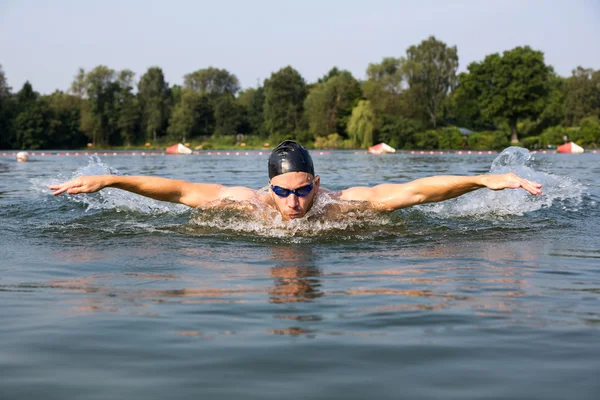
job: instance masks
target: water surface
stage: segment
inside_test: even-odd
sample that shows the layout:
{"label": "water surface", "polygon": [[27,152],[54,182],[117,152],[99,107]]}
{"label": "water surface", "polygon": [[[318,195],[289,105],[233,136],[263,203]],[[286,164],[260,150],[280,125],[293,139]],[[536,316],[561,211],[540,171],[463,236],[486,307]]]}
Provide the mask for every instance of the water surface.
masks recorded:
{"label": "water surface", "polygon": [[187,156],[39,157],[26,164],[0,157],[0,321],[0,399],[80,399],[225,398],[276,399],[336,398],[597,399],[600,395],[600,331],[600,241],[599,237],[600,155],[530,155],[514,149],[500,155],[400,155],[380,156],[339,152],[313,157],[324,187],[331,189],[409,180],[435,174],[474,174],[511,171],[544,184],[544,195],[535,198],[522,191],[477,191],[454,200],[383,214],[358,213],[337,221],[310,220],[287,223],[244,218],[234,213],[194,210],[109,188],[91,195],[52,197],[46,186],[78,175],[108,173],[158,176],[261,188],[267,183],[266,156]]}

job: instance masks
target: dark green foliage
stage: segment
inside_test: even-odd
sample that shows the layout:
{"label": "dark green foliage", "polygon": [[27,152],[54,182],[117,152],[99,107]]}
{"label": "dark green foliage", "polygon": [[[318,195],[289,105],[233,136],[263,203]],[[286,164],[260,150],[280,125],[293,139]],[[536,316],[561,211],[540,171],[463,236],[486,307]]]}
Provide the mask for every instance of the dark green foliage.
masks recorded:
{"label": "dark green foliage", "polygon": [[279,142],[286,139],[293,139],[303,128],[303,106],[307,93],[306,83],[300,74],[290,66],[288,66],[271,75],[264,83],[265,98],[264,109],[264,120],[266,130],[272,142]]}
{"label": "dark green foliage", "polygon": [[414,95],[415,103],[421,106],[430,117],[432,127],[436,128],[439,116],[450,91],[457,86],[458,55],[456,46],[450,47],[432,36],[422,42],[417,46],[411,46],[407,51],[407,56],[404,67],[409,89]]}
{"label": "dark green foliage", "polygon": [[503,55],[495,54],[488,55],[481,63],[471,63],[468,67],[469,73],[462,73],[459,77],[460,86],[467,97],[475,99],[483,117],[488,120],[498,119],[507,122],[510,128],[512,143],[518,143],[517,124],[520,120],[527,118],[537,118],[543,111],[548,101],[548,96],[551,88],[550,83],[552,69],[545,64],[543,53],[526,46],[507,51]]}
{"label": "dark green foliage", "polygon": [[158,67],[151,67],[142,77],[138,85],[138,97],[142,115],[142,129],[145,139],[149,141],[152,140],[156,141],[158,137],[164,136],[167,128],[167,123],[172,106],[171,99],[171,94],[167,83],[166,83],[162,69]]}
{"label": "dark green foliage", "polygon": [[359,82],[347,71],[337,71],[337,73],[313,88],[307,97],[304,104],[305,113],[308,123],[310,134],[313,138],[327,136],[333,133],[337,133],[344,137],[347,137],[346,128],[354,107],[358,104],[362,94]]}
{"label": "dark green foliage", "polygon": [[[389,57],[368,65],[366,81],[359,81],[349,72],[335,66],[315,82],[307,83],[296,69],[289,66],[272,73],[259,87],[241,90],[237,77],[229,71],[212,67],[200,69],[185,75],[183,85],[168,86],[161,68],[151,66],[136,84],[130,70],[115,71],[103,65],[88,71],[79,68],[68,93],[58,92],[41,96],[27,83],[14,94],[0,65],[0,149],[81,148],[91,144],[97,147],[138,146],[150,141],[154,149],[168,143],[191,141],[216,148],[239,145],[239,134],[244,134],[245,146],[264,147],[265,141],[275,145],[283,139],[296,139],[309,148],[364,148],[383,141],[398,149],[503,149],[512,141],[532,149],[554,147],[569,139],[587,148],[600,145],[600,71],[577,67],[569,78],[560,77],[545,63],[543,54],[526,46],[489,55],[482,61],[473,63],[457,79],[458,51],[431,36],[419,44],[408,48],[405,57]],[[466,136],[456,127],[467,128],[476,132]]]}

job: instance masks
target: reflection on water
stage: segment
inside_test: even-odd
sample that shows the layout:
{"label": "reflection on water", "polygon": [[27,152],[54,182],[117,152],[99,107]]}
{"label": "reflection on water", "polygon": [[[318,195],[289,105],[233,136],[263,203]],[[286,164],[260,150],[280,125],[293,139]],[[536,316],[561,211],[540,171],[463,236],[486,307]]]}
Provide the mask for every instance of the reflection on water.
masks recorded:
{"label": "reflection on water", "polygon": [[[55,279],[46,283],[22,284],[11,289],[52,289],[61,292],[62,311],[76,317],[99,313],[117,313],[154,318],[168,315],[176,304],[192,308],[193,312],[204,312],[215,307],[241,307],[245,313],[267,316],[279,321],[278,326],[260,331],[274,334],[307,335],[330,334],[365,335],[363,323],[371,318],[384,316],[408,323],[425,323],[429,317],[438,322],[477,318],[479,324],[494,326],[558,326],[574,322],[563,317],[577,315],[588,323],[600,322],[600,313],[587,309],[579,311],[554,305],[551,311],[543,304],[548,292],[566,288],[542,285],[540,276],[549,272],[536,263],[540,249],[535,242],[497,244],[493,247],[474,242],[454,245],[427,244],[414,248],[371,252],[358,250],[349,246],[344,249],[346,262],[324,268],[318,265],[323,248],[309,246],[272,245],[255,254],[249,248],[246,263],[214,262],[215,253],[209,249],[181,248],[181,265],[189,269],[186,274],[128,272],[91,275],[66,279]],[[249,330],[236,322],[238,312],[227,323],[227,329],[198,331],[174,331],[181,335],[213,338]],[[600,284],[595,285],[569,289],[573,295],[575,291],[596,295]],[[78,252],[77,260],[97,260],[99,254]],[[254,265],[255,258],[267,255],[269,267]],[[345,304],[343,312],[333,314],[325,310],[337,304]],[[368,261],[377,258],[388,266],[380,268]],[[64,258],[73,260],[74,255],[60,254]],[[461,264],[454,261],[455,256],[462,258]]]}
{"label": "reflection on water", "polygon": [[314,266],[314,256],[310,248],[300,248],[288,246],[283,246],[279,247],[272,247],[271,260],[278,264],[270,269],[270,277],[273,278],[274,284],[269,290],[269,301],[273,303],[297,302],[308,301],[323,296],[321,289],[322,286],[319,279],[322,273],[320,269]]}
{"label": "reflection on water", "polygon": [[389,214],[349,213],[337,222],[315,216],[291,223],[235,212],[194,211],[115,190],[82,196],[51,197],[46,186],[83,173],[147,173],[197,181],[239,184],[241,176],[251,188],[263,187],[266,160],[186,158],[109,158],[106,162],[65,159],[28,164],[1,175],[0,196],[1,265],[0,384],[5,398],[193,398],[229,398],[242,396],[255,399],[305,398],[397,398],[400,391],[408,398],[569,398],[577,384],[577,398],[597,399],[599,356],[596,344],[600,325],[600,299],[598,177],[595,158],[549,156],[542,164],[513,149],[492,165],[492,157],[408,156],[373,157],[340,152],[318,160],[319,173],[328,189],[406,181],[435,173],[469,174],[494,169],[519,171],[545,184],[543,197],[529,198],[518,192],[479,191],[443,204],[421,206]]}

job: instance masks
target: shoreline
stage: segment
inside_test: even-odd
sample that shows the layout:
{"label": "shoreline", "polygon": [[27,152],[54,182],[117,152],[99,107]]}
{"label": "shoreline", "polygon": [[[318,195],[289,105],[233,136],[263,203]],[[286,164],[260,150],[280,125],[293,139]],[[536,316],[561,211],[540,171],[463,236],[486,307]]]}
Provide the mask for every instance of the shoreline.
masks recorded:
{"label": "shoreline", "polygon": [[[100,150],[96,151],[84,150],[35,150],[37,151],[27,151],[29,157],[67,156],[68,157],[91,156],[184,156],[267,156],[270,154],[270,150],[259,151],[255,150],[195,150],[190,154],[170,154],[163,150]],[[406,155],[484,155],[499,154],[501,151],[493,150],[397,150],[396,153],[382,155],[387,157],[395,154]],[[311,150],[311,154],[318,156],[331,154],[331,152],[344,151],[354,155],[371,154],[366,151],[338,150]],[[571,154],[569,153],[559,153],[555,150],[532,150],[531,154]],[[14,157],[23,150],[15,151],[0,151],[0,157]],[[591,149],[580,154],[600,154],[600,149]],[[374,154],[374,156],[383,156]]]}

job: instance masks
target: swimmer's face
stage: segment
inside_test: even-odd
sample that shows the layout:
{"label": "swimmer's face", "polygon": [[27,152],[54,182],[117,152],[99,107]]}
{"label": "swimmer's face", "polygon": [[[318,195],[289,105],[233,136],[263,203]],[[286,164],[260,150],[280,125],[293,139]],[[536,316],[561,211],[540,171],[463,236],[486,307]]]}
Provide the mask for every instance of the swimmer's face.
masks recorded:
{"label": "swimmer's face", "polygon": [[313,203],[314,198],[319,189],[320,180],[319,176],[314,177],[310,174],[305,172],[289,172],[284,174],[278,175],[272,178],[270,182],[272,186],[277,186],[284,189],[296,189],[303,188],[312,184],[314,185],[312,189],[308,195],[302,197],[292,193],[285,197],[278,196],[272,189],[269,189],[269,193],[272,199],[273,203],[282,215],[283,219],[288,220],[302,218],[310,209]]}

